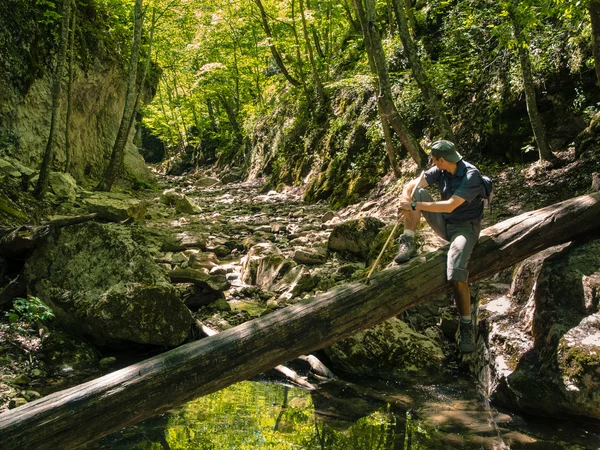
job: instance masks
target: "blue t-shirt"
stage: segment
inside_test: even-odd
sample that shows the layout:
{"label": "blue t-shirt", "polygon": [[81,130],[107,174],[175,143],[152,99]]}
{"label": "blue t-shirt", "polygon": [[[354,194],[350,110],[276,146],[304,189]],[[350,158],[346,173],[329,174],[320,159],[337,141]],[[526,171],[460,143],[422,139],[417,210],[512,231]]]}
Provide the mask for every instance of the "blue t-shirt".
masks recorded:
{"label": "blue t-shirt", "polygon": [[429,186],[436,182],[443,201],[449,199],[455,194],[466,201],[459,206],[451,213],[442,213],[444,218],[448,220],[460,222],[481,219],[484,207],[483,202],[483,198],[485,195],[485,190],[482,178],[478,169],[473,165],[462,160],[457,163],[457,173],[453,175],[445,170],[441,170],[435,166],[425,172],[425,178]]}

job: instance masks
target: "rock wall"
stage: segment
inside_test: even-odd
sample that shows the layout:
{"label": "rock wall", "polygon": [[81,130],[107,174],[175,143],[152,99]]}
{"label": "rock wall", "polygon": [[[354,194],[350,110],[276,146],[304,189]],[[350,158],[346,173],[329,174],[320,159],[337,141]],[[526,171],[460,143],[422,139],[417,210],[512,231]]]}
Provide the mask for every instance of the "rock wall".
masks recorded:
{"label": "rock wall", "polygon": [[[122,70],[114,65],[110,66],[97,60],[88,72],[77,71],[72,90],[72,113],[70,125],[71,157],[71,167],[69,171],[81,186],[93,186],[103,174],[104,169],[108,162],[119,126],[125,99],[126,79]],[[36,80],[24,97],[14,93],[9,99],[4,99],[0,113],[0,134],[11,139],[0,139],[0,155],[12,156],[31,168],[39,169],[48,138],[51,115],[51,83],[47,74],[44,78]],[[125,152],[125,166],[127,173],[138,180],[147,181],[151,180],[151,175],[132,140],[136,130],[132,130]],[[63,90],[54,150],[53,170],[58,170],[65,166],[65,121],[67,105],[66,98],[66,89]]]}

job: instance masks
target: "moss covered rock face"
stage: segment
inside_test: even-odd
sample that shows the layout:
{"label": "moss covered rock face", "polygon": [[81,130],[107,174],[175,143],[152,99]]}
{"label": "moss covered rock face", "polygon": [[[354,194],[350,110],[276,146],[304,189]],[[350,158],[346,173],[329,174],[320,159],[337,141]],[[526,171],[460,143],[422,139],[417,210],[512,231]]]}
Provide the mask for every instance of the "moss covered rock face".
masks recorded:
{"label": "moss covered rock face", "polygon": [[183,304],[177,291],[169,282],[164,272],[155,262],[142,243],[136,241],[131,228],[116,224],[102,224],[92,222],[54,230],[45,243],[38,248],[25,267],[29,292],[39,297],[51,307],[55,313],[57,323],[69,331],[83,336],[99,345],[123,343],[128,341],[137,343],[173,346],[181,344],[187,337],[192,319],[189,309]]}
{"label": "moss covered rock face", "polygon": [[325,349],[328,356],[336,366],[348,373],[365,376],[374,376],[385,379],[408,380],[418,375],[440,373],[444,356],[442,349],[435,341],[413,330],[405,323],[397,319],[393,318],[370,329],[360,332]]}

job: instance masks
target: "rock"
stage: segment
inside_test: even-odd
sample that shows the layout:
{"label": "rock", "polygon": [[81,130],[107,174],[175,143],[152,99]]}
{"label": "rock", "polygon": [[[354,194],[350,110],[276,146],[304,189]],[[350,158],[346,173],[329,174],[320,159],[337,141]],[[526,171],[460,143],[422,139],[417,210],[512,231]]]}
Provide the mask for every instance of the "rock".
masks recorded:
{"label": "rock", "polygon": [[214,290],[206,287],[195,285],[182,286],[181,297],[185,305],[193,311],[197,311],[200,307],[208,305],[220,299],[225,299],[223,292]]}
{"label": "rock", "polygon": [[228,172],[221,177],[221,182],[224,184],[228,184],[235,183],[240,181],[242,177],[242,169],[238,168],[231,168],[231,169],[227,171]]}
{"label": "rock", "polygon": [[58,172],[50,172],[48,178],[48,182],[49,186],[54,194],[60,199],[65,199],[72,202],[76,199],[76,190],[77,184],[74,178],[70,174]]}
{"label": "rock", "polygon": [[175,202],[177,197],[181,194],[174,189],[168,189],[163,191],[160,198],[161,203],[162,203],[168,206],[175,206]]}
{"label": "rock", "polygon": [[76,336],[59,330],[55,330],[48,334],[44,339],[42,343],[42,359],[52,371],[59,371],[65,367],[70,367],[77,371],[89,368],[95,366],[98,360],[98,353],[96,349],[87,342]]}
{"label": "rock", "polygon": [[322,264],[326,262],[327,258],[327,250],[325,247],[313,248],[309,248],[299,247],[294,251],[293,258],[294,261],[300,264],[306,264],[310,265],[315,264]]}
{"label": "rock", "polygon": [[226,298],[220,298],[208,305],[208,308],[215,311],[223,311],[227,312],[231,311],[231,305],[224,299]]}
{"label": "rock", "polygon": [[0,173],[2,173],[14,178],[20,178],[22,174],[21,173],[12,163],[7,160],[3,158],[0,158]]}
{"label": "rock", "polygon": [[111,221],[119,222],[131,219],[138,221],[144,220],[146,212],[147,206],[145,202],[130,198],[120,194],[112,193],[104,193],[96,192],[84,201],[89,212],[96,213],[102,218]]}
{"label": "rock", "polygon": [[497,298],[482,307],[483,316],[488,316],[490,365],[495,377],[492,398],[501,405],[518,408],[527,412],[542,411],[546,414],[555,416],[574,415],[600,418],[600,358],[600,319],[598,315],[598,289],[600,278],[600,239],[578,245],[574,243],[549,249],[521,263],[515,272],[510,296]]}
{"label": "rock", "polygon": [[175,208],[177,213],[186,214],[198,214],[201,212],[201,208],[190,200],[187,196],[181,194],[175,197]]}
{"label": "rock", "polygon": [[31,381],[30,378],[23,374],[18,374],[20,375],[17,375],[11,380],[13,385],[24,386],[25,386],[29,385]]}
{"label": "rock", "polygon": [[370,329],[362,331],[329,347],[325,348],[325,352],[335,366],[350,374],[361,376],[370,376],[387,379],[400,380],[409,380],[419,376],[434,375],[442,369],[444,354],[440,346],[433,340],[413,330],[405,323],[395,317]]}
{"label": "rock", "polygon": [[189,263],[190,267],[197,269],[208,269],[209,271],[220,264],[220,262],[215,253],[209,252],[194,253],[190,256]]}
{"label": "rock", "polygon": [[[370,264],[378,258],[394,227],[394,224],[389,224],[382,229],[377,235],[373,241],[372,245],[369,252],[368,263]],[[388,244],[378,263],[378,267],[382,268],[389,264],[397,254],[399,245],[396,241],[399,236],[403,233],[403,226],[397,226],[394,232],[394,235]]]}
{"label": "rock", "polygon": [[24,405],[28,403],[26,399],[21,397],[17,397],[19,398],[14,398],[10,400],[8,408],[10,409],[14,409]]}
{"label": "rock", "polygon": [[221,182],[218,179],[209,177],[202,177],[198,179],[197,179],[194,184],[198,187],[210,187],[218,184]]}
{"label": "rock", "polygon": [[116,357],[105,357],[101,359],[98,364],[101,367],[107,367],[116,363],[117,359]]}
{"label": "rock", "polygon": [[25,273],[29,292],[43,299],[55,313],[55,322],[65,330],[84,337],[93,343],[101,345],[135,342],[143,344],[174,346],[181,344],[187,337],[192,319],[189,309],[183,305],[176,290],[148,251],[148,244],[138,232],[134,235],[130,227],[112,223],[89,222],[52,230],[47,239],[40,245],[26,264]]}
{"label": "rock", "polygon": [[335,217],[335,214],[331,211],[327,211],[321,218],[321,222],[323,223],[327,222],[331,220]]}
{"label": "rock", "polygon": [[208,246],[207,245],[206,250],[213,253],[217,256],[222,258],[227,256],[231,253],[231,249],[225,245],[221,244],[214,246]]}
{"label": "rock", "polygon": [[596,313],[585,318],[575,327],[569,330],[561,339],[558,346],[558,363],[560,372],[563,376],[563,383],[566,390],[564,394],[567,398],[572,411],[591,417],[600,417],[600,313]]}
{"label": "rock", "polygon": [[251,248],[246,256],[242,260],[242,264],[241,279],[244,283],[258,286],[264,289],[269,289],[277,277],[280,269],[284,261],[284,258],[279,249],[272,243],[263,243],[255,245]]}
{"label": "rock", "polygon": [[329,236],[328,245],[328,250],[336,252],[349,252],[353,254],[358,255],[366,259],[368,256],[371,245],[379,232],[385,225],[383,222],[378,219],[370,217],[366,217],[361,219],[351,220],[343,223],[335,227]]}
{"label": "rock", "polygon": [[190,283],[216,291],[225,291],[230,286],[224,275],[210,275],[206,269],[199,269],[187,268],[185,269],[177,269],[170,272],[168,274],[172,282],[177,283]]}

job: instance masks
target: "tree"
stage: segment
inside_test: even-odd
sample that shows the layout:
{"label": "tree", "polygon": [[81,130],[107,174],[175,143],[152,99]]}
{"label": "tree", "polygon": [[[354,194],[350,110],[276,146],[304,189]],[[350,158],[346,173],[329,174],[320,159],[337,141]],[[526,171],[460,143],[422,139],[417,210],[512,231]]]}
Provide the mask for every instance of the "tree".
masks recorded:
{"label": "tree", "polygon": [[286,79],[294,86],[299,87],[301,86],[301,82],[291,76],[285,65],[281,56],[273,40],[273,37],[266,12],[263,5],[261,0],[253,0],[259,9],[261,18],[261,22],[265,33],[269,41],[268,45],[277,66]]}
{"label": "tree", "polygon": [[115,141],[112,151],[110,161],[106,169],[103,177],[96,189],[103,191],[110,191],[118,175],[122,168],[125,148],[129,136],[130,126],[130,122],[134,111],[136,99],[136,85],[138,61],[141,42],[143,19],[143,0],[136,0],[134,8],[134,29],[129,66],[124,108],[119,129]]}
{"label": "tree", "polygon": [[36,197],[43,198],[47,189],[50,167],[53,155],[53,149],[54,139],[56,132],[56,123],[58,119],[58,113],[62,88],[62,80],[64,64],[66,59],[66,53],[69,30],[69,23],[72,0],[63,0],[63,6],[61,16],[60,39],[52,90],[52,108],[49,135],[45,150],[38,181],[35,192]]}
{"label": "tree", "polygon": [[376,22],[375,7],[374,0],[353,0],[356,11],[362,28],[365,45],[368,53],[372,59],[375,67],[379,86],[378,100],[384,119],[388,121],[416,163],[418,167],[423,168],[427,161],[427,157],[414,136],[409,129],[393,101],[389,76],[381,41],[381,37]]}
{"label": "tree", "polygon": [[72,109],[72,88],[74,80],[74,56],[75,52],[74,47],[74,41],[76,29],[77,9],[73,8],[72,14],[70,35],[69,42],[68,80],[67,91],[67,107],[65,131],[65,162],[64,171],[68,173],[70,168],[71,162],[70,135],[70,128]]}
{"label": "tree", "polygon": [[600,86],[600,0],[591,0],[588,7],[589,15],[591,20],[592,30],[592,43],[595,69],[597,81],[598,86]]}
{"label": "tree", "polygon": [[529,46],[526,41],[521,22],[522,18],[520,12],[524,5],[517,4],[516,0],[511,0],[507,5],[508,9],[507,13],[511,23],[519,57],[521,71],[525,94],[527,110],[532,129],[538,146],[539,156],[540,160],[551,160],[555,159],[548,142],[546,135],[545,127],[537,106],[535,87],[529,53]]}
{"label": "tree", "polygon": [[420,59],[417,47],[410,33],[409,24],[406,12],[400,0],[391,0],[398,24],[399,34],[405,51],[409,60],[414,78],[422,93],[423,97],[440,135],[445,139],[456,142],[456,140],[447,117],[445,109],[438,94],[432,85]]}

